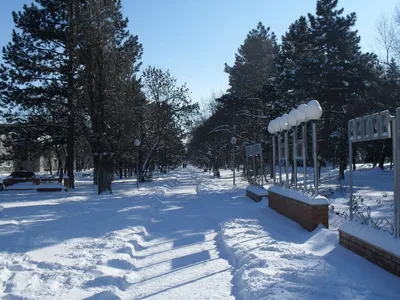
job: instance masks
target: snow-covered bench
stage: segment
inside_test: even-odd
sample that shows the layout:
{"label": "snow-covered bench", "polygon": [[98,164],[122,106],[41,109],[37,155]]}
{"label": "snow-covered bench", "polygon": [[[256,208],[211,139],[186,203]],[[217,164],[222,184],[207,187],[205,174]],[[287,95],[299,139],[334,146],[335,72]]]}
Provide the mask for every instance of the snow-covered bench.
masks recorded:
{"label": "snow-covered bench", "polygon": [[253,200],[257,202],[259,202],[263,199],[262,198],[267,196],[268,195],[268,191],[262,188],[250,185],[246,187],[246,196]]}
{"label": "snow-covered bench", "polygon": [[27,182],[16,183],[5,188],[5,190],[10,191],[24,191],[35,190],[39,192],[53,192],[65,190],[68,190],[69,184],[69,178],[66,176],[64,176],[63,180],[56,178],[43,178],[37,177],[31,181]]}
{"label": "snow-covered bench", "polygon": [[326,197],[321,196],[317,196],[313,198],[300,192],[284,188],[284,187],[273,185],[268,190],[268,203],[269,207],[298,223],[304,228],[311,232],[321,224],[328,228],[329,226],[329,214],[328,209],[329,203]]}

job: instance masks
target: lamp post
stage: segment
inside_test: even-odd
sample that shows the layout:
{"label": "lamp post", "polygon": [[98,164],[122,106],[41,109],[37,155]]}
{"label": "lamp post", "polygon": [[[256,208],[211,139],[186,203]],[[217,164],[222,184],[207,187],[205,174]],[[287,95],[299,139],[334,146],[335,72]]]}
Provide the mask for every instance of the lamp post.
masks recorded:
{"label": "lamp post", "polygon": [[236,137],[232,137],[230,141],[233,147],[232,153],[232,157],[233,173],[233,186],[235,186],[235,146],[237,142],[237,141]]}
{"label": "lamp post", "polygon": [[321,117],[322,113],[322,109],[318,101],[316,100],[312,100],[308,102],[307,106],[306,115],[307,113],[307,118],[312,121],[312,128],[313,148],[314,170],[314,181],[315,191],[318,196],[318,186],[319,182],[318,169],[317,147],[316,128],[316,120],[317,120]]}
{"label": "lamp post", "polygon": [[282,170],[281,159],[282,161],[281,152],[281,130],[280,123],[281,117],[277,117],[279,118],[275,119],[276,128],[279,128],[278,133],[278,155],[279,173],[279,184],[282,185]]}
{"label": "lamp post", "polygon": [[293,181],[295,188],[296,190],[297,188],[297,129],[298,123],[297,116],[298,114],[297,109],[293,109],[289,114],[289,126],[292,127],[293,141]]}
{"label": "lamp post", "polygon": [[[273,120],[271,124],[272,129],[274,130],[275,136],[276,137],[278,137],[278,160],[279,158],[278,165],[280,166],[280,146],[279,142],[280,138],[279,131],[280,133],[280,128],[278,118],[274,120]],[[276,167],[275,162],[277,161],[274,161],[274,179],[276,176]],[[281,175],[280,176],[280,185],[281,183]],[[275,145],[274,144],[274,149],[276,149]],[[281,169],[280,170],[279,168],[280,172],[279,174],[281,174]],[[275,182],[276,184],[276,179]],[[275,157],[276,159],[276,156]]]}
{"label": "lamp post", "polygon": [[135,142],[134,141],[137,151],[136,150],[137,166],[137,189],[139,189],[140,172],[139,169],[139,146],[141,145],[141,141],[138,139],[136,139]]}
{"label": "lamp post", "polygon": [[211,167],[210,169],[211,163],[211,156],[212,154],[210,149],[207,153],[209,157],[208,160],[209,158],[208,165],[208,169],[210,175],[211,172]]}
{"label": "lamp post", "polygon": [[285,157],[285,168],[286,178],[285,187],[288,188],[289,186],[289,172],[288,168],[289,162],[289,156],[288,137],[288,128],[289,130],[288,119],[289,118],[288,114],[283,114],[280,120],[280,125],[281,131],[285,132],[284,133],[284,137]]}
{"label": "lamp post", "polygon": [[160,173],[160,169],[159,156],[159,149],[157,149],[157,172]]}
{"label": "lamp post", "polygon": [[301,104],[297,109],[297,119],[300,124],[301,122],[302,128],[302,140],[303,172],[303,191],[307,191],[307,119],[307,113],[306,115],[307,105],[305,104]]}
{"label": "lamp post", "polygon": [[275,120],[273,120],[269,123],[268,127],[268,131],[272,136],[272,153],[273,159],[272,167],[273,179],[273,183],[276,184],[276,173],[275,166],[276,158],[275,139]]}

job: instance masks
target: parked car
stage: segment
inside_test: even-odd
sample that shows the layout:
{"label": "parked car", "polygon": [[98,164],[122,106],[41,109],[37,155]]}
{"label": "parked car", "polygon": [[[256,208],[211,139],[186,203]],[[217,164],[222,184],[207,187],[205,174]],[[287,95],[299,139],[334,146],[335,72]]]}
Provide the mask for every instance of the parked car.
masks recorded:
{"label": "parked car", "polygon": [[3,180],[3,183],[4,187],[10,186],[16,183],[26,182],[30,182],[31,181],[35,178],[35,174],[33,172],[25,171],[16,171],[14,172],[13,172],[7,177]]}

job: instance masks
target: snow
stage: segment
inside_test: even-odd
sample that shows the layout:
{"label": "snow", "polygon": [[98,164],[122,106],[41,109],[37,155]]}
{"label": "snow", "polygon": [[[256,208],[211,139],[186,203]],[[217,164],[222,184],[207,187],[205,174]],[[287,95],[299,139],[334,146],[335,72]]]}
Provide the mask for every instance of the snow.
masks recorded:
{"label": "snow", "polygon": [[259,196],[266,196],[268,195],[268,191],[262,188],[255,186],[250,185],[246,187],[246,191],[247,190]]}
{"label": "snow", "polygon": [[40,185],[36,185],[35,187],[40,188],[64,188],[64,186],[59,182],[53,182],[51,183],[40,183]]}
{"label": "snow", "polygon": [[33,182],[29,181],[31,182],[26,182],[16,183],[10,186],[5,187],[4,189],[7,190],[32,190],[37,189],[38,185],[35,185]]}
{"label": "snow", "polygon": [[39,193],[35,191],[0,191],[0,202],[4,209],[0,224],[0,298],[11,299],[264,299],[400,299],[400,279],[338,245],[338,231],[318,228],[312,232],[305,231],[301,226],[268,208],[266,199],[258,203],[248,201],[244,194],[247,184],[237,177],[236,186],[232,188],[232,171],[222,169],[220,179],[191,166],[155,176],[152,182],[143,183],[138,190],[134,179],[115,180],[112,194],[99,196],[90,180],[77,179],[75,189],[69,192]]}
{"label": "snow", "polygon": [[40,188],[44,188],[46,189],[53,188],[57,189],[58,188],[64,188],[64,187],[61,183],[57,182],[45,183],[41,183],[40,185],[36,185],[31,182],[24,182],[20,183],[17,183],[10,186],[5,187],[5,190],[15,190],[36,190]]}
{"label": "snow", "polygon": [[[393,171],[389,169],[389,164],[386,164],[384,171],[379,168],[372,168],[372,164],[357,164],[357,169],[353,173],[353,190],[354,196],[360,196],[363,200],[359,207],[360,211],[367,215],[367,208],[370,207],[371,211],[371,217],[376,220],[379,218],[385,218],[393,223],[394,215],[393,186]],[[347,169],[345,175],[345,180],[338,180],[338,173],[339,169],[329,166],[321,169],[321,184],[319,187],[319,194],[327,198],[330,204],[330,208],[334,208],[334,210],[330,210],[329,223],[329,228],[334,229],[338,229],[340,225],[346,219],[335,214],[346,213],[349,215],[349,177]],[[312,187],[314,178],[314,172],[312,167],[307,167],[307,185]],[[298,167],[298,186],[301,187],[303,183],[303,167]],[[291,168],[289,168],[289,176],[291,173]]]}
{"label": "snow", "polygon": [[329,202],[326,197],[319,195],[312,198],[307,195],[301,193],[297,191],[289,189],[275,185],[274,185],[268,188],[268,190],[274,193],[305,203],[311,205],[329,205]]}
{"label": "snow", "polygon": [[400,239],[394,237],[386,232],[382,232],[382,231],[375,228],[354,222],[349,221],[341,223],[340,230],[341,230],[364,241],[374,245],[395,255],[400,257]]}

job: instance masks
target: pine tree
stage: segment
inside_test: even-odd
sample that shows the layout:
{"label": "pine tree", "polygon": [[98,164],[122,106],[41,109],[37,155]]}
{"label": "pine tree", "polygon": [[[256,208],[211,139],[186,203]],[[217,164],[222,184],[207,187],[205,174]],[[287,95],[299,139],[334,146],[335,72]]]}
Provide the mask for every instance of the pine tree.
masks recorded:
{"label": "pine tree", "polygon": [[25,130],[28,126],[32,132],[32,141],[34,145],[43,132],[51,133],[58,138],[53,140],[55,148],[66,141],[67,145],[67,164],[71,187],[73,187],[74,177],[73,170],[74,150],[75,94],[76,82],[75,78],[77,67],[77,57],[74,52],[76,38],[72,20],[76,11],[77,1],[73,0],[56,1],[52,0],[36,0],[36,4],[24,5],[22,12],[13,12],[13,17],[16,28],[12,34],[12,41],[3,50],[3,63],[0,68],[1,104],[9,109],[3,115],[8,122],[15,123],[17,130]]}
{"label": "pine tree", "polygon": [[309,18],[313,39],[315,46],[319,51],[315,53],[318,60],[318,65],[315,71],[319,73],[320,79],[314,83],[317,88],[315,95],[321,103],[324,109],[324,130],[323,135],[328,137],[332,131],[332,120],[338,112],[342,114],[342,106],[347,105],[353,105],[362,98],[366,89],[366,82],[374,79],[373,67],[376,62],[376,57],[367,53],[365,54],[361,53],[359,44],[360,38],[357,31],[351,29],[356,23],[356,17],[355,13],[343,16],[343,9],[336,9],[338,2],[337,0],[318,0],[317,5],[316,16],[309,14]]}
{"label": "pine tree", "polygon": [[290,26],[288,32],[283,36],[278,57],[277,70],[277,87],[279,100],[276,104],[278,109],[281,113],[289,111],[295,106],[316,94],[316,80],[318,80],[319,73],[316,71],[319,61],[316,56],[319,54],[313,42],[313,37],[308,23],[306,17],[301,17]]}
{"label": "pine tree", "polygon": [[[321,140],[319,150],[323,156],[329,157],[337,146],[330,143],[332,135],[341,138],[334,143],[339,143],[341,166],[345,165],[346,160],[347,126],[343,126],[351,118],[356,117],[352,114],[356,106],[358,112],[362,114],[362,109],[366,107],[368,87],[378,80],[377,66],[378,62],[375,55],[368,53],[362,53],[359,46],[360,40],[357,31],[352,29],[356,21],[356,14],[343,15],[344,9],[337,9],[338,0],[317,0],[316,15],[308,14],[308,21],[302,17],[291,26],[288,32],[282,40],[282,47],[280,52],[278,68],[281,80],[280,91],[285,104],[289,106],[306,102],[311,98],[315,98],[320,102],[323,109],[323,115],[319,125],[319,136]],[[342,176],[344,171],[342,167]]]}
{"label": "pine tree", "polygon": [[275,59],[277,52],[276,34],[270,32],[270,28],[267,28],[260,22],[257,27],[249,32],[243,44],[239,47],[238,52],[235,56],[235,62],[233,66],[225,65],[225,72],[229,74],[229,83],[230,87],[228,91],[229,94],[242,101],[247,98],[258,97],[266,78],[274,72]]}
{"label": "pine tree", "polygon": [[[90,122],[90,141],[94,157],[95,173],[95,180],[98,184],[98,194],[108,191],[112,192],[111,186],[114,168],[114,155],[120,146],[116,141],[120,139],[125,130],[119,122],[122,111],[120,110],[126,105],[125,100],[131,86],[131,78],[138,70],[140,65],[139,61],[142,54],[142,47],[137,36],[132,36],[127,29],[128,20],[123,18],[121,0],[115,0],[104,1],[98,0],[86,0],[81,12],[80,26],[81,25],[79,44],[83,70],[82,74],[85,90],[85,94]],[[127,98],[132,102],[132,98]]]}
{"label": "pine tree", "polygon": [[265,117],[270,109],[271,101],[268,87],[270,78],[275,75],[275,70],[276,58],[278,51],[278,47],[275,34],[270,32],[270,28],[265,28],[261,21],[257,27],[249,32],[243,44],[239,47],[238,52],[235,56],[235,62],[233,66],[225,65],[225,71],[229,76],[229,83],[230,87],[225,95],[217,100],[222,104],[226,114],[229,115],[229,124],[225,124],[232,126],[236,124],[239,130],[246,131],[250,140],[257,141],[263,140],[265,121]]}

